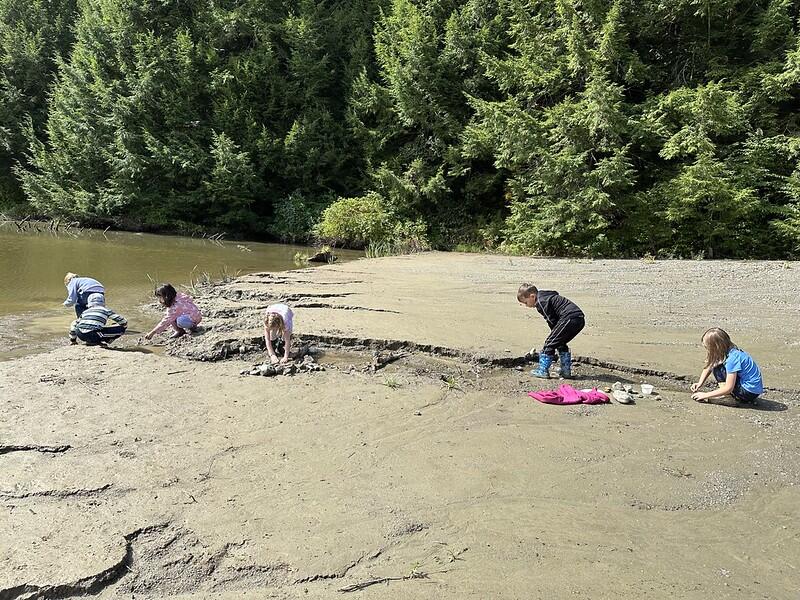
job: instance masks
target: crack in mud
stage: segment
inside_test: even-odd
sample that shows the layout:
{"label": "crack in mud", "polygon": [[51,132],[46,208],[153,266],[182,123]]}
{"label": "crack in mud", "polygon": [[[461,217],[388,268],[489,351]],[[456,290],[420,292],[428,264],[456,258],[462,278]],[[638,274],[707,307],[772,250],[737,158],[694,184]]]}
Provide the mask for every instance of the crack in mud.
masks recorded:
{"label": "crack in mud", "polygon": [[143,527],[123,536],[125,540],[125,550],[117,562],[99,573],[85,577],[73,582],[51,585],[40,586],[28,583],[6,588],[0,588],[0,600],[29,600],[52,599],[64,599],[76,596],[95,595],[99,593],[104,589],[116,583],[131,571],[131,567],[133,556],[133,545],[139,536],[154,531],[166,528],[168,524]]}
{"label": "crack in mud", "polygon": [[371,561],[377,558],[383,554],[385,548],[381,548],[368,555],[366,552],[362,552],[361,556],[357,559],[345,565],[336,572],[330,573],[315,574],[303,578],[297,579],[292,582],[295,585],[315,582],[320,581],[340,579],[345,578],[351,570],[360,564],[366,559]]}
{"label": "crack in mud", "polygon": [[[8,491],[0,491],[0,498],[7,499],[23,499],[37,497],[46,497],[62,499],[76,497],[96,497],[104,493],[113,487],[112,484],[106,484],[97,488],[83,488],[63,490],[47,490],[19,493]],[[2,596],[0,596],[0,600],[2,600]]]}
{"label": "crack in mud", "polygon": [[359,294],[355,292],[328,293],[320,292],[297,293],[285,294],[276,293],[270,290],[265,291],[247,290],[224,290],[216,294],[224,299],[236,301],[245,300],[250,300],[290,302],[294,302],[309,298],[342,298]]}
{"label": "crack in mud", "polygon": [[0,455],[15,452],[34,451],[42,453],[62,453],[72,448],[69,444],[57,445],[22,444],[2,444],[0,447]]}
{"label": "crack in mud", "polygon": [[308,298],[342,298],[358,294],[354,292],[346,292],[342,293],[297,293],[280,296],[281,300],[285,302],[299,302]]}
{"label": "crack in mud", "polygon": [[[324,286],[337,285],[335,286],[361,284],[365,283],[364,280],[347,280],[330,282],[323,282],[319,281],[281,278],[269,273],[251,273],[240,278],[244,281],[251,279],[255,279],[259,280],[268,279],[270,284],[280,285],[287,284],[305,284],[317,286]],[[263,281],[257,281],[260,283]]]}
{"label": "crack in mud", "polygon": [[294,304],[296,308],[320,308],[336,310],[361,311],[386,313],[399,314],[403,314],[398,311],[388,309],[372,308],[356,306],[344,305],[339,306],[326,303],[316,302],[299,302]]}

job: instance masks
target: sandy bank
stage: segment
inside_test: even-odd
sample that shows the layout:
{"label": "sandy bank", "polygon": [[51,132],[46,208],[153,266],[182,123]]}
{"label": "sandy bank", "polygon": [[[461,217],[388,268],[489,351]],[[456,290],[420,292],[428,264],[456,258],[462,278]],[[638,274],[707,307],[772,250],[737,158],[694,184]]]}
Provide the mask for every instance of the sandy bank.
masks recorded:
{"label": "sandy bank", "polygon": [[555,289],[579,303],[588,317],[586,328],[572,346],[574,353],[618,364],[697,377],[705,357],[698,339],[708,327],[721,326],[762,365],[768,387],[800,389],[800,342],[797,325],[800,321],[800,264],[775,262],[631,261],[546,260],[517,257],[431,253],[422,255],[359,261],[308,271],[246,276],[211,291],[208,307],[215,332],[185,351],[195,356],[224,341],[257,341],[260,310],[276,298],[287,300],[301,312],[299,331],[306,335],[400,341],[458,350],[487,357],[520,356],[543,342],[548,328],[536,311],[523,308],[516,300],[516,290],[523,281],[533,282],[543,289]]}
{"label": "sandy bank", "polygon": [[[255,314],[274,299],[292,299],[299,333],[363,347],[368,340],[397,340],[488,357],[517,357],[542,340],[545,325],[534,313],[517,306],[513,291],[526,278],[574,297],[589,314],[589,329],[574,346],[578,354],[692,375],[702,357],[695,340],[707,322],[724,325],[766,366],[768,384],[797,388],[796,357],[785,315],[796,309],[797,271],[777,264],[737,263],[736,268],[760,271],[773,288],[755,284],[746,294],[719,291],[714,315],[704,297],[727,276],[717,263],[566,262],[433,254],[369,261],[277,275],[251,276],[209,290],[203,300],[210,332],[173,346],[178,355],[200,355],[228,347],[237,357],[212,363],[150,355],[131,345],[114,351],[69,347],[0,364],[0,599],[70,597],[92,594],[99,598],[709,598],[792,598],[800,566],[800,448],[800,403],[794,393],[770,392],[757,410],[694,404],[677,381],[653,379],[662,400],[640,399],[635,406],[553,407],[536,404],[524,395],[533,385],[523,372],[417,351],[373,373],[371,352],[323,347],[324,372],[269,378],[239,376],[240,369],[259,360]],[[639,379],[579,364],[580,386]],[[681,271],[686,291],[674,292]]]}

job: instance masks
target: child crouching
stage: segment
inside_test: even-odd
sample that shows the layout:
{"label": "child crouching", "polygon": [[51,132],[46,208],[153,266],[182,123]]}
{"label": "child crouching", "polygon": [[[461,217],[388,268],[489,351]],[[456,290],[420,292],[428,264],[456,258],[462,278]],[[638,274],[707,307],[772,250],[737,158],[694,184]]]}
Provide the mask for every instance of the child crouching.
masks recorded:
{"label": "child crouching", "polygon": [[[290,357],[293,325],[293,313],[289,306],[285,304],[279,303],[268,306],[265,312],[264,319],[264,332],[265,346],[269,355],[271,363],[287,363]],[[282,350],[283,357],[279,359],[276,354]]]}
{"label": "child crouching", "polygon": [[[697,382],[691,385],[692,397],[695,401],[704,402],[714,398],[730,396],[739,402],[752,405],[763,392],[763,384],[761,372],[758,366],[751,356],[736,346],[732,341],[727,332],[719,328],[711,328],[703,334],[702,343],[707,352],[706,365]],[[718,388],[710,392],[699,392],[708,377],[712,372],[718,384]]]}
{"label": "child crouching", "polygon": [[[87,308],[83,310],[81,316],[72,322],[69,334],[71,343],[76,344],[78,339],[88,346],[92,346],[109,343],[121,337],[127,329],[127,320],[106,307],[103,293],[97,293],[88,295],[87,302]],[[107,325],[109,319],[116,323],[115,327]]]}
{"label": "child crouching", "polygon": [[148,333],[144,336],[148,341],[155,335],[171,327],[173,332],[169,339],[178,338],[187,333],[194,333],[202,319],[201,312],[189,295],[179,292],[170,284],[164,284],[157,288],[154,294],[165,309],[165,314],[161,321]]}

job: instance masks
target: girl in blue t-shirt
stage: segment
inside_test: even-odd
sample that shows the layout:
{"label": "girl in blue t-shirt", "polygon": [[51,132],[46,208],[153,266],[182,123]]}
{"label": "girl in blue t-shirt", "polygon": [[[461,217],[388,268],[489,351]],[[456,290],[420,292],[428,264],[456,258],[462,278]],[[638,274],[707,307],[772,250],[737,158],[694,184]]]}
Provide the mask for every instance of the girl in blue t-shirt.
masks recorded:
{"label": "girl in blue t-shirt", "polygon": [[[741,403],[754,403],[758,396],[763,393],[763,384],[760,369],[751,356],[737,347],[731,340],[727,332],[719,328],[711,328],[703,334],[702,343],[707,352],[706,365],[697,383],[691,385],[691,389],[693,393],[692,398],[697,401],[706,401],[710,399],[729,395]],[[702,392],[698,391],[712,372],[718,384],[718,389],[710,392]]]}

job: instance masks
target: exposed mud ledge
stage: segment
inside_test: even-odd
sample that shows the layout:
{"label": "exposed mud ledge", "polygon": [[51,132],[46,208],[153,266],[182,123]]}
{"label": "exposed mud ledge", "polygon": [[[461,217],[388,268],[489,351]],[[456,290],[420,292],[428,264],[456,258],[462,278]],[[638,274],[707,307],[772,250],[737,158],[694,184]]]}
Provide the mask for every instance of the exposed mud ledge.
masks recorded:
{"label": "exposed mud ledge", "polygon": [[124,552],[114,564],[99,573],[69,583],[41,586],[26,584],[0,589],[0,600],[28,600],[51,599],[64,599],[76,596],[96,595],[107,587],[116,583],[131,570],[133,551],[133,544],[140,535],[165,528],[167,526],[162,524],[138,529],[124,536],[125,540]]}
{"label": "exposed mud ledge", "polygon": [[[349,336],[304,334],[296,336],[297,341],[307,346],[315,346],[321,349],[344,349],[356,351],[402,351],[454,359],[476,365],[501,368],[510,368],[527,365],[538,360],[538,353],[519,356],[488,356],[442,346],[423,344],[407,340],[378,339]],[[232,338],[218,341],[209,347],[184,346],[170,353],[192,360],[208,362],[216,362],[245,356],[250,353],[264,350],[263,336]],[[591,366],[627,375],[653,377],[677,383],[685,383],[693,377],[662,370],[651,369],[622,364],[593,357],[576,355],[572,357],[574,363]],[[791,395],[800,395],[800,390],[774,387],[765,387],[765,391],[775,392]]]}

